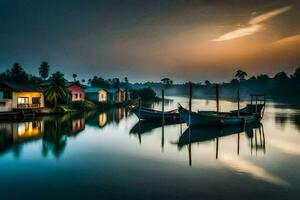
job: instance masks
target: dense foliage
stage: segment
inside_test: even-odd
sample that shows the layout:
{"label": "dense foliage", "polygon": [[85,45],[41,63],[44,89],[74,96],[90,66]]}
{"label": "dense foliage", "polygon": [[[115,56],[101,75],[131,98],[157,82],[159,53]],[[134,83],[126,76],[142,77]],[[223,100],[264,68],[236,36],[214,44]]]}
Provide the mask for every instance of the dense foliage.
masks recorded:
{"label": "dense foliage", "polygon": [[147,101],[156,100],[156,95],[155,91],[151,88],[149,87],[145,87],[147,88],[144,88],[132,90],[132,98],[135,99],[139,98],[140,97],[142,101]]}

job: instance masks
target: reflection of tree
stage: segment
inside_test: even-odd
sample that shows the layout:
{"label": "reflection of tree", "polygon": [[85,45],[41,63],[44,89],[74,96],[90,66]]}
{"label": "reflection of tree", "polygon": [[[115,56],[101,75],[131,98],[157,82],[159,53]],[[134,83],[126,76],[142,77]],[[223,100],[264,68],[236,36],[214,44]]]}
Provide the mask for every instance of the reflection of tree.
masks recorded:
{"label": "reflection of tree", "polygon": [[67,138],[66,136],[62,134],[64,129],[63,122],[60,118],[55,118],[52,120],[50,120],[45,123],[45,131],[43,135],[43,143],[42,152],[44,156],[48,156],[47,155],[50,150],[56,157],[60,157],[62,154],[66,146],[67,142]]}
{"label": "reflection of tree", "polygon": [[275,116],[275,122],[276,124],[280,124],[281,128],[282,127],[288,122],[288,115],[283,113],[276,113]]}

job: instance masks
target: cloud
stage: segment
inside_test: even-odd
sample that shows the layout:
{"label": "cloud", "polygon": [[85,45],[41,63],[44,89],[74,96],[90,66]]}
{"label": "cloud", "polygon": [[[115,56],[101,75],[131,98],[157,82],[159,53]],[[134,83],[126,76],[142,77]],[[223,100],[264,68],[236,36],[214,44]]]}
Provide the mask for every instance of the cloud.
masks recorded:
{"label": "cloud", "polygon": [[292,9],[292,6],[284,6],[286,7],[279,8],[252,18],[248,23],[249,25],[246,27],[237,29],[231,32],[225,34],[211,41],[216,41],[214,42],[221,41],[225,41],[234,39],[250,35],[254,34],[258,32],[262,29],[264,25],[263,22],[265,22],[270,19],[274,17],[284,13]]}
{"label": "cloud", "polygon": [[260,15],[251,19],[249,22],[250,25],[255,25],[266,21],[274,17],[284,13],[288,11],[293,7],[291,6],[288,6],[280,8],[274,10]]}
{"label": "cloud", "polygon": [[212,41],[224,41],[238,38],[253,34],[260,31],[261,30],[263,26],[258,24],[257,25],[253,25],[248,27],[242,28],[240,28],[236,30],[225,34],[214,40]]}
{"label": "cloud", "polygon": [[255,178],[258,179],[262,180],[266,182],[278,185],[285,187],[289,187],[290,185],[289,183],[279,177],[276,176],[270,173],[263,168],[247,160],[245,160],[241,158],[235,158],[232,156],[228,154],[224,154],[220,159],[221,162],[227,167],[233,170],[242,174],[246,174],[250,175]]}

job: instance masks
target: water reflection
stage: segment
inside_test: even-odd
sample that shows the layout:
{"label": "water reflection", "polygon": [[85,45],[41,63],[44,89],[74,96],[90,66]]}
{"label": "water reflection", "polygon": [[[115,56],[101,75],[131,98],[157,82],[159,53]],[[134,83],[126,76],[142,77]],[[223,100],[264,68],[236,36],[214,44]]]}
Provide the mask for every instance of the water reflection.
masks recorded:
{"label": "water reflection", "polygon": [[95,111],[84,113],[74,113],[61,116],[52,116],[36,119],[31,121],[11,122],[4,122],[0,123],[0,154],[12,150],[15,156],[19,156],[21,152],[22,146],[31,141],[42,139],[42,149],[41,151],[43,156],[47,156],[50,152],[56,157],[60,157],[63,153],[67,145],[67,141],[68,137],[75,137],[85,130],[86,124],[100,128],[104,127],[108,124],[113,123],[117,124],[128,115],[128,110],[124,108],[118,108],[102,113]]}
{"label": "water reflection", "polygon": [[235,134],[237,135],[237,155],[239,155],[240,149],[240,135],[244,133],[250,142],[251,152],[255,149],[256,153],[261,150],[265,154],[266,150],[265,145],[265,139],[263,126],[260,122],[256,124],[250,124],[245,127],[239,126],[217,127],[207,127],[189,128],[184,131],[181,135],[177,143],[175,143],[180,151],[184,146],[187,146],[189,155],[189,165],[192,165],[192,153],[191,149],[193,144],[199,144],[203,142],[212,141],[216,142],[215,157],[217,160],[219,156],[219,148],[220,138]]}

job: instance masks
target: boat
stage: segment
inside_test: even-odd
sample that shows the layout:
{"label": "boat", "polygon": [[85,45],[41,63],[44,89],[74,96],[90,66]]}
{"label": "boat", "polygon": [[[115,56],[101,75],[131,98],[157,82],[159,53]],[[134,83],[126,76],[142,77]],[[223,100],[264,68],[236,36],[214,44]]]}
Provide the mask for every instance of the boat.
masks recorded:
{"label": "boat", "polygon": [[[257,109],[257,112],[250,112],[251,110],[248,112],[239,112],[235,111],[227,112],[203,111],[193,112],[186,109],[179,105],[179,112],[182,119],[188,126],[223,126],[242,125],[251,123],[258,122],[260,121],[262,117],[262,113],[261,113],[263,106],[261,105],[259,106],[260,110]],[[240,110],[244,110],[243,111],[249,110],[249,106],[248,105],[244,108]]]}
{"label": "boat", "polygon": [[173,110],[164,112],[148,108],[142,107],[137,107],[133,109],[134,113],[138,116],[139,119],[144,120],[149,120],[162,121],[164,117],[165,122],[166,121],[179,121],[180,119],[180,115],[178,111],[178,109]]}

